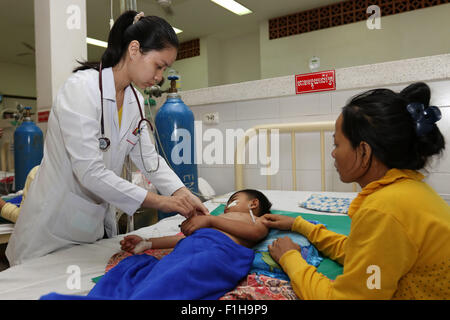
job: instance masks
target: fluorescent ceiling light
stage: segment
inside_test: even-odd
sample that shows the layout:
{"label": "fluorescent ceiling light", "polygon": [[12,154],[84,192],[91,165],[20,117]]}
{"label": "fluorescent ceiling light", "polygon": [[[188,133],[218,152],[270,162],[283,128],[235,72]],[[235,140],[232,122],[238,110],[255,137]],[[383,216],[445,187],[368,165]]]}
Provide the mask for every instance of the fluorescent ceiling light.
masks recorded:
{"label": "fluorescent ceiling light", "polygon": [[172,27],[174,30],[176,34],[178,34],[184,31],[174,27]]}
{"label": "fluorescent ceiling light", "polygon": [[233,0],[211,0],[211,1],[240,16],[252,13],[252,11],[237,2]]}
{"label": "fluorescent ceiling light", "polygon": [[86,40],[87,43],[93,45],[102,47],[107,48],[108,44],[107,42],[87,37]]}

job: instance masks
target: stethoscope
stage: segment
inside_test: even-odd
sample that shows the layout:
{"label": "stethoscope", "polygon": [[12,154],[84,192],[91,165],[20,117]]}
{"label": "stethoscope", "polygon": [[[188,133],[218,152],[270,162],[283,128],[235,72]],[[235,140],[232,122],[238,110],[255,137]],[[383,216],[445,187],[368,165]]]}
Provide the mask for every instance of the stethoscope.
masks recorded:
{"label": "stethoscope", "polygon": [[[133,85],[129,84],[130,87],[136,99],[138,106],[140,114],[141,119],[138,123],[137,128],[133,132],[134,135],[138,135],[139,139],[140,153],[143,166],[145,170],[149,173],[157,171],[159,167],[159,155],[158,157],[159,152],[158,147],[156,142],[155,146],[157,153],[157,165],[156,169],[147,170],[142,154],[142,148],[140,138],[141,129],[141,125],[146,122],[150,127],[152,133],[154,136],[154,128],[150,121],[144,117],[139,99]],[[101,136],[99,139],[99,149],[104,152],[106,152],[110,146],[111,143],[109,138],[105,137],[104,126],[103,97],[102,74],[102,64],[100,61],[99,70],[99,87],[101,99]]]}

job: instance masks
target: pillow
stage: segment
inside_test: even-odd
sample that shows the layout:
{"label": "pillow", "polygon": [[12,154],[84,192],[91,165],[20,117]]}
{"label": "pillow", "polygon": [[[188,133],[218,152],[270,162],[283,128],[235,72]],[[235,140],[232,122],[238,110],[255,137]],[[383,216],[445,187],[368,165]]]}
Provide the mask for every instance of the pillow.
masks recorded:
{"label": "pillow", "polygon": [[308,209],[317,211],[326,212],[340,213],[347,214],[349,206],[352,200],[351,198],[345,198],[331,197],[319,194],[312,194],[306,201],[299,203],[299,206]]}

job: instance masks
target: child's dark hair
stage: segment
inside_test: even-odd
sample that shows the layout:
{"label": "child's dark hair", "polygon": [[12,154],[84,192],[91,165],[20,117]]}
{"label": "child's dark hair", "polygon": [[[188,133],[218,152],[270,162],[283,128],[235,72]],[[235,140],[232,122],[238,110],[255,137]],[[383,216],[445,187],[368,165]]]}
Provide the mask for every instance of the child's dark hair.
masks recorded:
{"label": "child's dark hair", "polygon": [[429,158],[433,155],[441,153],[445,147],[445,140],[438,127],[434,123],[431,131],[419,136],[416,131],[416,124],[406,106],[411,103],[423,104],[426,111],[429,106],[430,98],[430,88],[425,83],[419,82],[410,85],[398,93],[388,89],[376,89],[367,91],[352,98],[343,109],[342,114],[343,118],[342,127],[343,134],[348,138],[355,149],[363,140],[370,145],[374,156],[389,168],[418,170],[424,168]]}
{"label": "child's dark hair", "polygon": [[[139,13],[131,10],[125,12],[117,18],[109,34],[108,41],[108,46],[101,58],[102,66],[104,68],[112,67],[119,63],[126,53],[129,45],[131,41],[136,40],[140,43],[140,50],[143,53],[153,50],[159,51],[171,47],[178,49],[179,45],[178,39],[175,32],[168,22],[161,18],[156,16],[149,16],[143,17],[134,24],[133,23],[135,16]],[[78,62],[82,65],[73,70],[74,72],[92,68],[99,70],[99,62]]]}
{"label": "child's dark hair", "polygon": [[245,189],[235,192],[230,198],[230,199],[236,194],[241,193],[245,193],[248,197],[250,199],[255,199],[255,198],[259,200],[259,212],[258,216],[266,213],[270,213],[270,210],[272,206],[272,204],[265,195],[261,192],[257,190],[251,189]]}

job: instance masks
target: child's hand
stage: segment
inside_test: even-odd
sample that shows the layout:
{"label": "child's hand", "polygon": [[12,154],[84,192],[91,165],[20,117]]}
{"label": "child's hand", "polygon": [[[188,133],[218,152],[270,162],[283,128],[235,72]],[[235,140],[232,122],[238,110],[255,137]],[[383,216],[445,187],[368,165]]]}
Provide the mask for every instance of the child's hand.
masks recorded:
{"label": "child's hand", "polygon": [[134,250],[137,244],[144,240],[142,237],[135,235],[128,235],[121,241],[120,242],[122,251],[123,250],[132,253],[134,253]]}
{"label": "child's hand", "polygon": [[197,230],[201,228],[207,228],[211,227],[211,217],[213,216],[207,215],[197,215],[185,220],[181,225],[181,230],[184,235],[188,236],[190,235]]}

